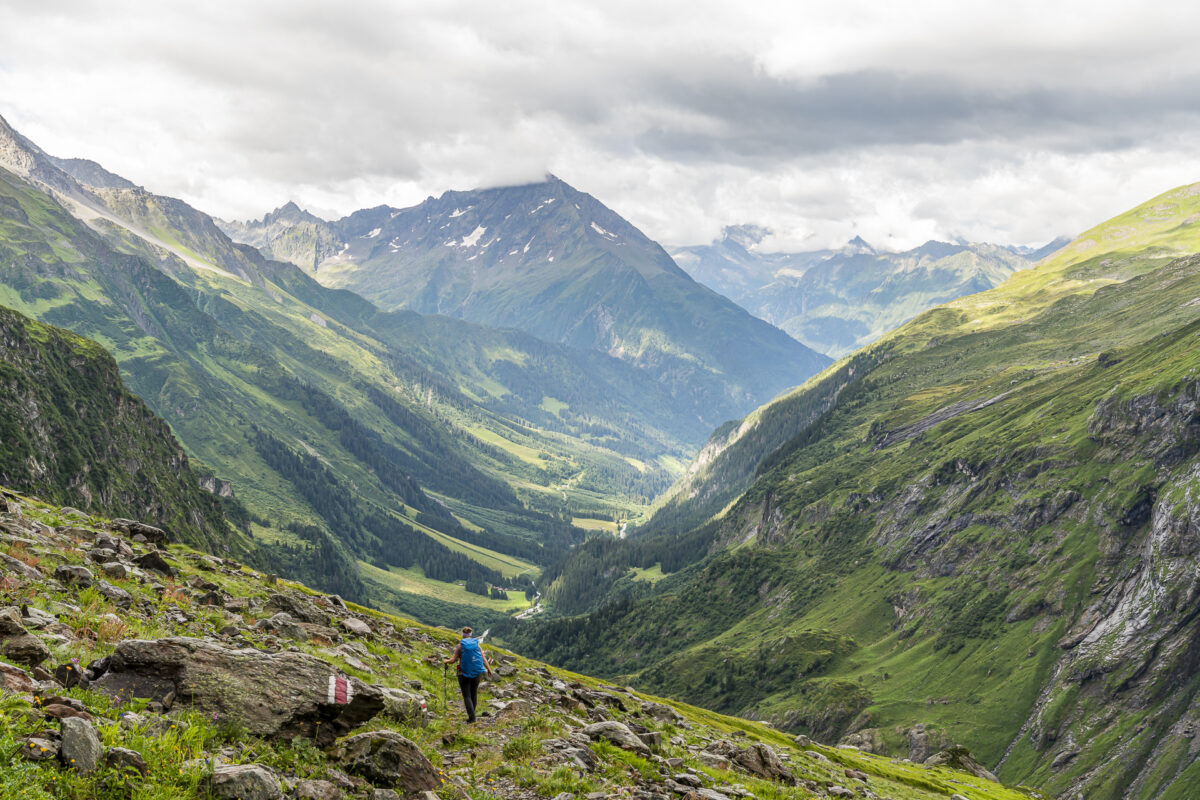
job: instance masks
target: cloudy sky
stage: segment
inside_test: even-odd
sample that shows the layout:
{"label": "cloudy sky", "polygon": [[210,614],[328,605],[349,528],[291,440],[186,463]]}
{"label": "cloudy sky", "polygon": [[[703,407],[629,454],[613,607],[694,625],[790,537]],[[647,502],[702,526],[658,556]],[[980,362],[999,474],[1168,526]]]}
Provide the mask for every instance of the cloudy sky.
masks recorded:
{"label": "cloudy sky", "polygon": [[1200,59],[1195,56],[1200,4],[949,0],[944,2],[574,1],[244,0],[208,3],[134,0],[0,0],[0,115],[54,155],[89,157],[156,192],[182,197],[206,212],[228,218],[256,217],[290,199],[327,217],[382,203],[405,207],[441,191],[532,180],[549,171],[605,202],[665,244],[703,244],[730,224],[753,223],[773,228],[769,249],[815,249],[860,235],[878,246],[901,248],[932,238],[1034,244],[1087,227],[1171,187],[1200,180]]}

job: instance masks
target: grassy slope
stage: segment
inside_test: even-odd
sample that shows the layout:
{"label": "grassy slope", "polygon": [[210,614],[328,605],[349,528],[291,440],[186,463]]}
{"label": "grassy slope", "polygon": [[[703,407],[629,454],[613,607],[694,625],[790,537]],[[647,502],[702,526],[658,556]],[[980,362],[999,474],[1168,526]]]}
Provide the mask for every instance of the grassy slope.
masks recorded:
{"label": "grassy slope", "polygon": [[[1122,522],[1147,486],[1189,487],[1188,469],[1154,457],[1155,440],[1135,437],[1123,450],[1100,446],[1088,425],[1105,399],[1177,396],[1200,367],[1193,339],[1200,327],[1200,260],[1170,261],[1200,245],[1192,220],[1200,209],[1198,188],[1184,186],[1089,232],[1035,270],[1020,273],[1002,287],[925,314],[859,356],[860,375],[817,420],[815,428],[758,465],[759,479],[727,514],[722,536],[730,547],[711,562],[659,582],[660,593],[623,611],[597,614],[590,647],[569,635],[539,651],[571,663],[635,675],[647,686],[836,736],[850,727],[898,749],[912,723],[926,722],[967,744],[993,765],[1001,760],[1051,681],[1065,629],[1134,558],[1147,532],[1143,521],[1133,533]],[[1078,705],[1069,731],[1088,753],[1062,771],[1050,769],[1048,744],[1016,746],[1000,774],[1060,789],[1085,778],[1101,797],[1116,792],[1147,766],[1135,752],[1113,762],[1122,779],[1101,770],[1102,759],[1128,747],[1129,729],[1104,733],[1082,722],[1088,706]],[[959,400],[981,400],[1007,394],[992,406],[941,423],[913,440],[877,449],[879,438]],[[823,385],[845,361],[758,415],[760,423]],[[1167,754],[1160,758],[1164,781],[1146,797],[1172,783],[1180,762]],[[1163,697],[1151,696],[1149,709],[1124,711],[1134,721],[1165,711]],[[1072,512],[1044,517],[1065,491],[1077,493]],[[789,662],[777,654],[788,653],[801,674],[774,683],[766,679]]]}
{"label": "grassy slope", "polygon": [[[439,797],[498,800],[596,792],[625,793],[644,780],[659,780],[680,770],[603,745],[592,745],[599,762],[596,770],[585,773],[547,765],[541,744],[587,722],[575,710],[539,705],[522,714],[488,715],[472,730],[457,722],[457,703],[443,707],[438,657],[448,652],[456,639],[452,633],[351,605],[351,610],[370,619],[376,630],[394,629],[365,640],[374,672],[357,671],[315,639],[295,643],[300,650],[331,662],[341,672],[383,685],[419,691],[428,701],[429,715],[417,722],[378,717],[365,730],[392,729],[413,740],[447,779]],[[91,708],[104,746],[135,749],[146,759],[148,775],[131,783],[106,766],[84,777],[49,762],[28,762],[17,755],[24,737],[47,726],[28,697],[9,693],[0,698],[0,794],[38,800],[135,796],[155,800],[198,793],[216,751],[225,763],[259,763],[289,776],[323,779],[338,762],[305,739],[277,742],[249,738],[235,722],[179,706],[170,715],[175,727],[157,736],[136,725],[118,724],[123,712],[138,711],[146,718],[145,700],[123,705],[97,692],[76,688],[59,691]],[[614,716],[661,730],[664,742],[655,758],[679,758],[712,785],[738,785],[759,798],[799,800],[835,784],[847,785],[846,769],[861,770],[873,795],[898,800],[928,800],[959,792],[975,800],[1019,800],[1031,795],[947,768],[927,768],[817,744],[798,746],[790,737],[760,724],[668,701],[684,717],[687,726],[659,723],[641,714],[612,711]],[[261,602],[272,592],[290,589],[320,597],[302,586],[280,582],[270,586],[263,575],[229,562],[221,564],[177,545],[169,556],[182,572],[159,593],[133,579],[113,581],[156,613],[122,613],[95,589],[41,590],[35,582],[25,585],[20,599],[59,616],[73,630],[92,631],[94,636],[64,637],[52,644],[55,662],[86,664],[111,651],[121,639],[204,635],[232,620],[230,614],[197,605],[188,583],[198,578],[231,595]],[[759,740],[783,754],[802,786],[792,787],[701,764],[694,753],[707,741],[737,735],[741,744]],[[593,678],[554,669],[489,646],[490,657],[516,673],[485,685],[481,698],[487,711],[492,690],[520,691],[560,679],[586,689],[613,689]],[[54,534],[36,557],[20,544],[0,543],[0,550],[45,570],[79,560],[69,535]],[[66,524],[56,508],[25,497],[25,514],[52,527]],[[166,622],[171,610],[183,610],[191,619],[186,623]],[[635,692],[625,702],[660,699]],[[268,648],[267,642],[250,632],[253,647]],[[260,612],[247,611],[242,620],[249,625]],[[102,520],[87,520],[84,527],[100,527]],[[103,615],[121,613],[114,624]]]}
{"label": "grassy slope", "polygon": [[[291,524],[324,524],[289,483],[258,457],[245,438],[251,424],[265,424],[274,436],[321,459],[369,501],[393,507],[396,502],[368,469],[340,445],[327,423],[262,381],[263,374],[288,373],[325,392],[384,441],[412,458],[411,470],[427,465],[420,478],[466,519],[474,518],[496,531],[519,537],[539,536],[521,518],[471,494],[457,496],[442,453],[427,450],[432,429],[437,447],[483,468],[478,477],[518,489],[528,504],[557,513],[561,507],[636,514],[644,497],[669,479],[666,470],[646,477],[620,453],[647,425],[632,420],[637,408],[618,409],[609,427],[590,442],[581,440],[559,408],[554,420],[563,433],[510,422],[497,412],[474,405],[445,380],[461,380],[467,393],[501,361],[562,364],[564,355],[541,344],[538,351],[521,350],[526,340],[498,335],[489,350],[483,330],[461,323],[435,324],[422,331],[417,321],[381,316],[358,298],[341,298],[283,267],[252,258],[203,224],[205,218],[182,205],[137,193],[137,203],[113,206],[131,215],[134,229],[155,228],[159,242],[177,242],[179,257],[209,260],[216,269],[195,270],[123,228],[104,225],[113,245],[152,260],[183,285],[138,259],[112,252],[47,197],[10,176],[2,176],[0,198],[5,210],[0,240],[15,255],[3,282],[3,299],[25,312],[80,330],[113,350],[130,384],[167,418],[192,454],[233,481],[240,498],[272,527],[255,526],[270,542],[301,543],[282,527]],[[406,405],[419,427],[394,425],[367,392],[372,387]],[[533,465],[475,437],[470,431],[480,431],[544,456]],[[471,342],[475,360],[456,354],[453,368],[445,368],[452,342]],[[658,434],[658,446],[677,449],[682,446],[668,435]],[[528,384],[538,380],[518,369],[505,373]],[[18,267],[23,253],[36,256],[35,266]],[[589,427],[602,422],[583,404]],[[454,550],[471,553],[478,547],[454,542]],[[627,439],[612,433],[629,425]],[[511,415],[513,404],[496,406]],[[500,396],[510,392],[493,381]]]}

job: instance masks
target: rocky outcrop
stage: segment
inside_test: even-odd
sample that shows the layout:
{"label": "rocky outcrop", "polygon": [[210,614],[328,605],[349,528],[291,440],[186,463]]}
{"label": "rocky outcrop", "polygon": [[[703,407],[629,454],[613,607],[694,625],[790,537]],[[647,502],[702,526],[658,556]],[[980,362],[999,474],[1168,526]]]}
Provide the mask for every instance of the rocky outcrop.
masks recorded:
{"label": "rocky outcrop", "polygon": [[162,702],[182,701],[243,725],[255,735],[271,738],[305,736],[324,746],[375,716],[385,707],[380,690],[337,671],[334,667],[312,656],[296,652],[267,653],[253,649],[233,649],[202,639],[175,637],[156,640],[128,640],[121,642],[111,656],[93,668],[101,672],[92,686],[124,699],[134,697],[149,698]]}

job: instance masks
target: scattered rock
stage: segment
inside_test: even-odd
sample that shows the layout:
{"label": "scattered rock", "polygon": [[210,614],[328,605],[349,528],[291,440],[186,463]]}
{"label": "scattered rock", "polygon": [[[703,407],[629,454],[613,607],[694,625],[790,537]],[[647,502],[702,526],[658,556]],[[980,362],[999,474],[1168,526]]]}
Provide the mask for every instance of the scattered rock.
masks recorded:
{"label": "scattered rock", "polygon": [[437,789],[441,781],[437,771],[414,743],[394,731],[382,730],[359,734],[349,737],[339,746],[336,756],[349,773],[358,775],[378,786],[387,787],[401,786],[408,792]]}
{"label": "scattered rock", "polygon": [[44,717],[62,720],[67,718],[76,717],[91,722],[93,718],[88,712],[74,708],[70,706],[58,703],[44,704],[41,708]]}
{"label": "scattered rock", "polygon": [[258,621],[253,627],[258,630],[268,631],[282,637],[300,641],[308,641],[308,635],[287,612],[279,612],[272,616]]}
{"label": "scattered rock", "polygon": [[731,800],[728,796],[713,789],[705,788],[696,788],[691,790],[683,796],[683,800]]}
{"label": "scattered rock", "polygon": [[59,754],[60,760],[65,766],[81,774],[89,774],[95,770],[103,754],[103,748],[95,729],[91,723],[78,717],[69,717],[61,720],[62,732],[62,740]]}
{"label": "scattered rock", "polygon": [[399,720],[411,720],[421,718],[423,704],[420,697],[400,689],[385,687],[377,687],[383,698],[385,714]]}
{"label": "scattered rock", "polygon": [[255,764],[217,766],[208,782],[208,789],[214,797],[226,800],[282,800],[283,796],[278,780],[273,772],[262,766]]}

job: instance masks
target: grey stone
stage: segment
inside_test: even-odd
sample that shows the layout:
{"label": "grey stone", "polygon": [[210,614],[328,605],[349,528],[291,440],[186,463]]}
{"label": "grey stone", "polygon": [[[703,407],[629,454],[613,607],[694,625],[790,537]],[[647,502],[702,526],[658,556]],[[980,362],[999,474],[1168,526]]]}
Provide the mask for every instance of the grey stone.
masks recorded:
{"label": "grey stone", "polygon": [[998,780],[994,774],[989,771],[975,759],[966,747],[959,745],[954,745],[930,757],[923,763],[927,766],[943,766],[964,771],[975,776],[994,781]]}
{"label": "grey stone", "polygon": [[173,577],[177,574],[175,568],[168,563],[160,550],[154,549],[148,551],[135,559],[135,563],[140,567],[146,570],[159,573],[168,577]]}
{"label": "grey stone", "polygon": [[607,720],[583,727],[583,733],[591,739],[604,739],[621,748],[646,756],[650,756],[650,748],[640,739],[623,723],[613,720]]}
{"label": "grey stone", "polygon": [[675,709],[665,704],[654,702],[645,702],[640,706],[643,713],[653,718],[661,721],[674,723],[685,719]]}
{"label": "grey stone", "polygon": [[410,792],[437,789],[441,781],[437,771],[414,743],[394,731],[380,730],[355,735],[344,740],[338,749],[336,756],[348,772],[358,775],[375,785],[385,788],[399,786]]}
{"label": "grey stone", "polygon": [[36,761],[54,760],[59,754],[59,743],[52,739],[40,737],[29,737],[20,748],[20,753],[25,759]]}
{"label": "grey stone", "polygon": [[70,565],[64,564],[57,567],[53,574],[55,579],[66,585],[78,585],[84,587],[91,586],[94,582],[94,574],[88,568],[78,565]]}
{"label": "grey stone", "polygon": [[378,689],[383,696],[384,704],[384,713],[398,720],[408,720],[417,719],[422,716],[421,699],[415,695],[400,689],[379,686]]}
{"label": "grey stone", "polygon": [[283,796],[278,780],[271,770],[256,764],[217,766],[208,782],[208,789],[214,797],[226,800],[282,800]]}
{"label": "grey stone", "polygon": [[156,545],[164,545],[168,543],[169,537],[163,529],[132,520],[121,518],[117,518],[110,521],[109,525],[110,529],[124,532],[136,541],[143,541],[152,543]]}
{"label": "grey stone", "polygon": [[356,635],[363,636],[369,636],[373,633],[370,627],[365,621],[352,617],[348,617],[340,620],[341,626],[349,632]]}
{"label": "grey stone", "polygon": [[136,772],[143,777],[147,775],[148,768],[141,754],[134,750],[120,747],[112,747],[107,750],[104,757],[104,762],[107,767],[123,772]]}
{"label": "grey stone", "polygon": [[32,668],[36,667],[52,655],[49,649],[43,641],[36,636],[28,633],[23,633],[16,636],[10,636],[0,640],[0,655],[13,662]]}
{"label": "grey stone", "polygon": [[113,601],[118,608],[125,609],[129,609],[132,604],[132,597],[128,591],[102,580],[97,585],[97,590],[101,595]]}
{"label": "grey stone", "polygon": [[268,597],[264,607],[268,610],[288,613],[292,618],[309,623],[328,626],[330,622],[330,615],[320,610],[311,602],[281,593],[274,593]]}
{"label": "grey stone", "polygon": [[103,754],[103,748],[95,729],[91,723],[79,717],[68,717],[61,720],[62,732],[62,742],[59,754],[60,759],[63,764],[81,774],[89,774],[95,770]]}
{"label": "grey stone", "polygon": [[32,693],[36,688],[33,678],[26,671],[14,666],[0,662],[0,688],[13,693]]}
{"label": "grey stone", "polygon": [[308,779],[299,781],[291,793],[291,797],[301,800],[341,800],[344,792],[330,781]]}
{"label": "grey stone", "polygon": [[256,629],[272,632],[279,636],[299,641],[308,641],[308,635],[287,612],[279,612],[268,618],[260,620],[252,626]]}
{"label": "grey stone", "polygon": [[[231,649],[212,641],[182,637],[172,637],[155,640],[126,640],[119,643],[110,657],[107,670],[92,686],[126,700],[137,697],[161,700],[173,691],[177,703],[192,705],[245,725],[249,734],[270,738],[310,737],[323,747],[375,716],[384,708],[384,698],[377,688],[339,673],[334,667],[310,655],[297,652],[266,653],[252,648]],[[329,700],[330,679],[344,680],[350,689],[346,704]]]}

